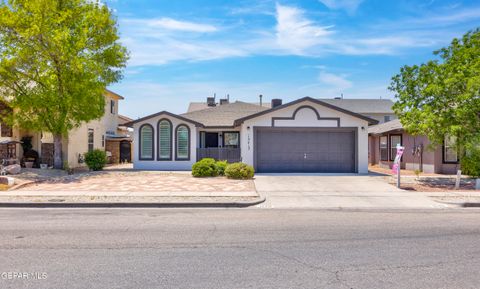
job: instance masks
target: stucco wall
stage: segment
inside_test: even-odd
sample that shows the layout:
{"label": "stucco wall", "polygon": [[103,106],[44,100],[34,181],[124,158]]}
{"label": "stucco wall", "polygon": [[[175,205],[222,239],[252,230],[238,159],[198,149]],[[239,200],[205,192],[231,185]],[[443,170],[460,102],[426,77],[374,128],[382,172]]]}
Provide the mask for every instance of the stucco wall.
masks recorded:
{"label": "stucco wall", "polygon": [[[192,124],[168,115],[162,115],[164,114],[134,124],[134,150],[133,155],[134,169],[149,170],[190,170],[192,165],[196,162],[196,152],[198,132],[196,126]],[[161,161],[157,160],[157,145],[158,141],[157,124],[159,120],[165,118],[172,122],[172,161]],[[154,160],[139,160],[139,128],[146,123],[150,124],[154,130]],[[190,160],[175,160],[175,128],[181,124],[187,125],[190,129]]]}
{"label": "stucco wall", "polygon": [[[306,105],[314,107],[322,118],[340,118],[340,127],[353,127],[358,128],[358,151],[357,155],[358,169],[359,173],[368,173],[368,135],[367,130],[368,122],[358,118],[323,106],[309,101],[305,101],[285,108],[268,113],[252,119],[246,120],[243,124],[241,130],[241,138],[242,158],[243,162],[252,165],[254,164],[254,150],[253,146],[254,142],[253,127],[272,127],[272,117],[292,117],[294,112],[300,107]],[[336,123],[331,120],[318,120],[316,115],[311,109],[303,108],[298,111],[294,120],[287,120],[275,121],[275,127],[336,127]]]}

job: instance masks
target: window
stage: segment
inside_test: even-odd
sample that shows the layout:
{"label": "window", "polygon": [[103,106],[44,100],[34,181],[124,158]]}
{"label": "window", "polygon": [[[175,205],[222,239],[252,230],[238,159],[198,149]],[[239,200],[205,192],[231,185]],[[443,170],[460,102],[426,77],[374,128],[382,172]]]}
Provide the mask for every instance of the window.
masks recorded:
{"label": "window", "polygon": [[102,135],[102,147],[105,147],[105,135]]}
{"label": "window", "polygon": [[172,158],[171,153],[172,155],[172,125],[170,121],[166,119],[163,119],[158,122],[158,151],[157,156],[158,160],[171,160]]}
{"label": "window", "polygon": [[397,153],[397,145],[402,145],[402,136],[400,135],[392,135],[394,134],[390,135],[390,159],[392,162],[395,158]]}
{"label": "window", "polygon": [[225,147],[234,148],[238,148],[239,146],[239,133],[237,132],[224,132],[223,135],[223,146]]}
{"label": "window", "polygon": [[94,130],[92,129],[88,129],[88,151],[90,152],[94,150]]}
{"label": "window", "polygon": [[391,120],[391,116],[387,115],[385,115],[384,118],[384,122],[389,122]]}
{"label": "window", "polygon": [[184,125],[178,125],[176,131],[176,160],[189,160],[190,158],[190,151],[189,147],[190,141],[189,136],[190,132],[188,126]]}
{"label": "window", "polygon": [[142,160],[153,160],[154,156],[153,157],[154,147],[153,149],[154,143],[154,135],[153,128],[150,124],[145,124],[140,127],[139,132],[139,143],[140,141],[139,148],[139,154],[140,152],[139,159]]}
{"label": "window", "polygon": [[1,131],[1,137],[12,137],[13,133],[12,132],[12,128],[4,123],[1,123],[0,127]]}
{"label": "window", "polygon": [[115,102],[114,100],[110,100],[110,110],[111,114],[115,114]]}
{"label": "window", "polygon": [[456,141],[456,137],[452,136],[446,136],[444,140],[443,153],[443,162],[446,163],[457,163],[458,161],[458,154],[457,150],[455,146]]}
{"label": "window", "polygon": [[380,139],[380,155],[381,161],[388,161],[388,140],[387,136],[381,136]]}

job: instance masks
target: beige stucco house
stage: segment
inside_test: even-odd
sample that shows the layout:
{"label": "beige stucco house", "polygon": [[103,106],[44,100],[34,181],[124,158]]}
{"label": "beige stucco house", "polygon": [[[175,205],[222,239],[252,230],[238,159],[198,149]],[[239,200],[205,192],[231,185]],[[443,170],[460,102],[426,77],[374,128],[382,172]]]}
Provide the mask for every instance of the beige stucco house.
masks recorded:
{"label": "beige stucco house", "polygon": [[[106,150],[112,163],[121,161],[119,154],[122,141],[127,141],[130,148],[131,138],[127,135],[118,134],[123,131],[119,128],[119,115],[118,113],[119,101],[125,98],[107,89],[105,93],[105,114],[99,119],[82,124],[81,126],[70,131],[64,140],[62,149],[63,151],[63,158],[72,168],[84,166],[84,153],[94,149]],[[25,136],[31,136],[33,149],[39,153],[40,163],[48,164],[49,166],[53,166],[53,138],[50,133],[29,131],[19,128],[10,128],[4,124],[0,124],[0,158],[7,159],[11,162],[20,162],[22,158],[23,154],[21,146],[18,142]],[[109,147],[113,151],[107,151]]]}

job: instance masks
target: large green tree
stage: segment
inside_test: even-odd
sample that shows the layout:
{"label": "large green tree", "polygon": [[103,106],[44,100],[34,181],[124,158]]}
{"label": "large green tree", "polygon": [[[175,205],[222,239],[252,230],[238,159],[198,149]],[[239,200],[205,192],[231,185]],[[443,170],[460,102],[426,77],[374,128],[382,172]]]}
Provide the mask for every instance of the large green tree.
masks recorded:
{"label": "large green tree", "polygon": [[120,80],[128,57],[128,52],[119,42],[116,20],[106,5],[89,0],[0,0],[0,93],[15,111],[5,120],[12,125],[37,131],[47,131],[53,133],[55,150],[54,163],[55,168],[62,168],[62,141],[69,131],[84,122],[100,118],[104,113],[105,100],[103,95],[107,86]]}
{"label": "large green tree", "polygon": [[437,58],[423,64],[410,66],[403,66],[398,74],[393,77],[390,88],[395,94],[396,102],[393,108],[407,131],[415,135],[427,135],[434,145],[441,145],[446,135],[457,137],[457,149],[480,142],[480,28],[467,33],[460,39],[454,39],[449,46],[434,52]]}

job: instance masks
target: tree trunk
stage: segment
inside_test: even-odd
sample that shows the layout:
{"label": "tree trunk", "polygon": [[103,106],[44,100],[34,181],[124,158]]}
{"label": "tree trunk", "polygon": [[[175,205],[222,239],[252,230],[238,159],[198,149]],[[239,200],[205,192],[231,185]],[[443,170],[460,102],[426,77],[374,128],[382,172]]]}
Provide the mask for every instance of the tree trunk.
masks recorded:
{"label": "tree trunk", "polygon": [[54,137],[54,168],[57,169],[61,169],[63,168],[62,151],[62,135],[58,134],[54,134],[53,139]]}

